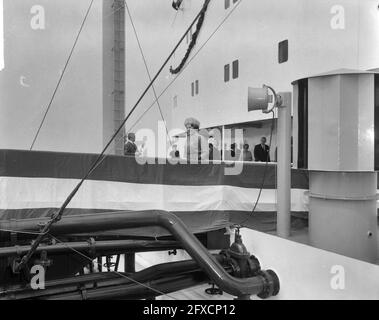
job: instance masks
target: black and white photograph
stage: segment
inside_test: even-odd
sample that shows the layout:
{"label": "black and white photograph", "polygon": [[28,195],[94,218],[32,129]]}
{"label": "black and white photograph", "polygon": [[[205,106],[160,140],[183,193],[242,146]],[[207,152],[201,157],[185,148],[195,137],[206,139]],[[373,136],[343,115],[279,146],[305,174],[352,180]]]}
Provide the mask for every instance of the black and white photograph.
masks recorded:
{"label": "black and white photograph", "polygon": [[379,300],[378,178],[379,164],[379,0],[0,0],[0,300],[131,301],[128,319],[165,319],[225,317],[242,320],[242,306],[248,310],[261,301],[316,301]]}

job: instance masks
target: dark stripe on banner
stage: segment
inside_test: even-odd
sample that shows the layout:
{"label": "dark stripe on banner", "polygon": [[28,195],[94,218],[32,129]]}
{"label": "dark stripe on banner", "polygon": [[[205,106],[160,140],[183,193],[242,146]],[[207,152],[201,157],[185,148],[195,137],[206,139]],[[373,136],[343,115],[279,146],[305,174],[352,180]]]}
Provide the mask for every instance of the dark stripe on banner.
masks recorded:
{"label": "dark stripe on banner", "polygon": [[[229,213],[222,211],[203,211],[199,212],[171,212],[178,216],[187,226],[193,233],[203,233],[223,229],[229,226]],[[33,209],[0,210],[0,229],[4,229],[5,223],[7,226],[17,222],[17,220],[29,219],[41,219],[49,217],[59,209],[56,208],[37,208]],[[93,233],[92,236],[97,235],[122,236],[145,237],[152,238],[171,235],[168,231],[160,227],[145,227],[143,228],[134,228]],[[85,209],[67,208],[65,212],[64,216],[93,214],[97,213],[116,212],[121,212],[125,210],[93,209]],[[7,230],[11,230],[11,228],[6,228]],[[147,212],[151,210],[146,210]],[[37,224],[39,220],[36,221]]]}
{"label": "dark stripe on banner", "polygon": [[[257,231],[264,232],[276,232],[276,212],[256,212],[252,213],[243,211],[229,211],[209,210],[211,211],[191,212],[172,212],[182,219],[185,224],[195,233],[199,233],[222,229],[228,226],[229,223],[239,225],[243,222],[244,226]],[[56,212],[57,208],[37,208],[34,209],[0,210],[0,226],[2,221],[29,219],[35,219],[49,217]],[[157,232],[166,235],[167,232],[159,228],[153,228],[149,227],[148,229],[130,229],[121,231],[114,231],[106,232],[107,235],[129,235],[145,237],[150,237]],[[308,227],[308,212],[293,212],[291,215],[291,229],[297,230]],[[65,210],[65,216],[70,215],[78,215],[111,212],[119,212],[123,210],[113,210],[71,209]]]}
{"label": "dark stripe on banner", "polygon": [[[248,188],[261,188],[265,168],[265,164],[245,163],[242,172],[238,175],[225,175],[225,170],[229,165],[225,164],[191,165],[151,164],[141,165],[137,163],[134,157],[108,156],[105,160],[90,177],[89,180],[111,181],[144,184],[183,185],[197,186],[224,185]],[[0,176],[7,177],[48,178],[77,179],[82,178],[96,158],[96,154],[85,154],[5,150],[0,150]],[[308,189],[308,172],[301,170],[292,170],[292,188],[301,189]],[[264,189],[276,189],[276,164],[268,164]]]}

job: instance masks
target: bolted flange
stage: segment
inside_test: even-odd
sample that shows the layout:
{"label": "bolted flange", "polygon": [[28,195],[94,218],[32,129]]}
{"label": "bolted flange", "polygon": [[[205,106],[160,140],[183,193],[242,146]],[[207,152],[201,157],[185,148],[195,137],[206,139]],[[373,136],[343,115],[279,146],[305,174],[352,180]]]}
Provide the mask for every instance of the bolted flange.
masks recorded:
{"label": "bolted flange", "polygon": [[264,280],[264,282],[265,282],[263,291],[259,294],[257,296],[262,299],[266,299],[270,297],[275,296],[279,293],[280,289],[280,283],[279,279],[277,275],[274,271],[270,270],[266,270],[268,271],[260,271],[259,274]]}

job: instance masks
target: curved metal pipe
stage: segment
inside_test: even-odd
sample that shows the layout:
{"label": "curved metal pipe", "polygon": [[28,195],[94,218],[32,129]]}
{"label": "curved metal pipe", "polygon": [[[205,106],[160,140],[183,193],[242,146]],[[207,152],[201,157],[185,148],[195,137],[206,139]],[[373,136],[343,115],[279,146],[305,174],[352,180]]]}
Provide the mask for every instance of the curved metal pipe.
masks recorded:
{"label": "curved metal pipe", "polygon": [[[138,282],[144,283],[154,281],[161,279],[182,276],[188,276],[194,273],[200,274],[201,270],[198,264],[193,260],[186,260],[182,261],[166,263],[153,266],[133,274],[117,273],[110,272],[89,274],[68,278],[47,281],[45,285],[45,289],[36,291],[32,289],[29,284],[27,287],[19,285],[7,288],[0,296],[0,300],[14,299],[18,300],[45,297],[60,294],[67,294],[77,292],[79,287],[89,289],[97,288],[98,289],[113,286],[129,285]],[[216,260],[221,263],[225,263],[225,258],[220,255],[215,255]],[[232,272],[232,268],[225,264],[224,269],[228,272]],[[120,277],[124,275],[127,277]]]}
{"label": "curved metal pipe", "polygon": [[[149,281],[141,286],[140,284],[132,283],[102,288],[97,288],[86,290],[83,292],[74,292],[66,294],[59,294],[38,298],[42,300],[82,300],[86,299],[91,300],[101,300],[120,299],[133,300],[151,298],[161,295],[157,292],[168,294],[206,283],[208,281],[206,276],[202,273],[194,273],[186,275],[177,276]],[[154,288],[154,292],[151,288]]]}
{"label": "curved metal pipe", "polygon": [[[145,281],[138,283],[124,279],[121,283],[114,280],[112,284],[109,280],[108,285],[100,283],[98,286],[87,286],[84,284],[81,286],[69,286],[63,287],[47,288],[43,290],[29,290],[28,292],[14,293],[10,293],[2,297],[0,295],[0,301],[13,300],[27,300],[31,299],[52,300],[70,300],[99,299],[103,300],[110,299],[144,299],[159,296],[159,292],[167,294],[198,285],[208,282],[208,280],[205,274],[200,272],[194,272],[180,275],[172,275],[169,277]],[[180,281],[185,280],[184,283]]]}
{"label": "curved metal pipe", "polygon": [[[190,232],[182,221],[175,215],[169,212],[154,210],[155,211],[131,212],[119,212],[115,213],[71,216],[66,216],[58,223],[51,226],[50,232],[56,235],[94,232],[127,228],[132,228],[152,226],[158,226],[162,227],[171,233],[187,252],[199,265],[206,274],[218,285],[220,289],[232,295],[239,297],[245,297],[251,295],[258,295],[265,298],[269,296],[277,294],[279,290],[279,280],[277,276],[273,271],[267,272],[262,272],[260,276],[244,279],[240,279],[230,276],[224,269],[214,258],[195,236]],[[0,229],[10,229],[11,223],[14,231],[38,231],[43,226],[43,222],[47,223],[50,219],[39,219],[40,223],[37,225],[34,219],[22,220],[5,222],[1,222]]]}

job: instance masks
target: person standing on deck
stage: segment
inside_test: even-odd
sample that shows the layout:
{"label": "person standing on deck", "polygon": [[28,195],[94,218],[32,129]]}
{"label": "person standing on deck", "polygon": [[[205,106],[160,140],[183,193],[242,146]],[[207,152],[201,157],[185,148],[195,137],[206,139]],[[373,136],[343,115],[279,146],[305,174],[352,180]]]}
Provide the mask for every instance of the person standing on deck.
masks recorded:
{"label": "person standing on deck", "polygon": [[219,149],[218,148],[218,142],[215,137],[215,133],[213,129],[208,132],[209,136],[208,142],[209,146],[209,160],[212,161],[221,161],[221,153]]}
{"label": "person standing on deck", "polygon": [[266,144],[267,140],[266,137],[262,137],[261,139],[261,143],[255,146],[254,151],[254,157],[256,162],[270,162],[270,147],[267,145]]}
{"label": "person standing on deck", "polygon": [[126,142],[124,148],[124,155],[127,156],[135,156],[137,152],[138,149],[136,144],[135,141],[135,134],[133,133],[128,133]]}
{"label": "person standing on deck", "polygon": [[173,145],[172,148],[172,150],[169,155],[171,159],[179,158],[180,157],[180,153],[177,148],[177,145]]}
{"label": "person standing on deck", "polygon": [[199,133],[200,126],[200,122],[193,118],[186,119],[184,124],[186,129],[186,142],[184,150],[186,151],[184,157],[188,160],[186,161],[197,162],[203,160],[208,160],[209,154],[209,147],[207,139]]}
{"label": "person standing on deck", "polygon": [[251,151],[249,149],[249,144],[244,144],[243,148],[242,157],[242,161],[247,162],[251,162],[253,161],[253,157]]}

